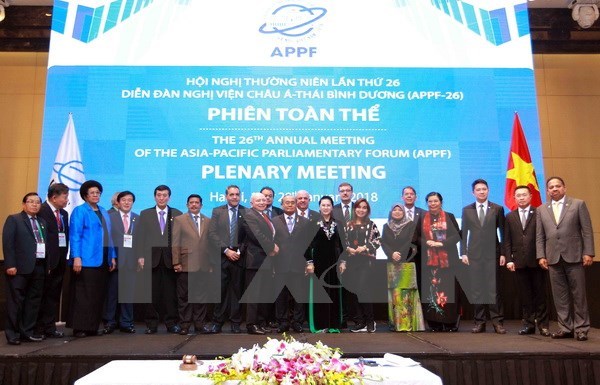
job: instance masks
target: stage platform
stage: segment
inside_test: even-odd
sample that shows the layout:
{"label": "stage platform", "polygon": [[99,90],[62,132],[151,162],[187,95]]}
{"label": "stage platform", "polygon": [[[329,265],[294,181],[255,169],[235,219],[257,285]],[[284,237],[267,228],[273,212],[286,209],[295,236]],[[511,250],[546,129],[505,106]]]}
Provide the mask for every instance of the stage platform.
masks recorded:
{"label": "stage platform", "polygon": [[[341,348],[346,357],[380,357],[389,352],[412,358],[420,362],[423,366],[441,377],[445,385],[472,384],[499,385],[512,384],[535,385],[567,384],[578,385],[594,385],[600,383],[600,329],[592,329],[587,342],[579,342],[573,339],[555,340],[538,335],[519,336],[520,322],[512,321],[505,323],[508,333],[504,335],[496,335],[490,327],[485,334],[470,334],[471,321],[462,323],[459,333],[420,332],[416,333],[396,333],[388,331],[383,322],[378,322],[378,330],[374,334],[344,332],[340,334],[291,333],[296,339],[311,342],[321,341],[329,346]],[[223,333],[216,335],[195,335],[183,336],[168,334],[163,326],[156,335],[144,335],[143,324],[137,324],[137,334],[125,334],[117,331],[107,336],[76,339],[70,336],[72,330],[66,330],[69,336],[63,339],[51,339],[38,343],[23,343],[19,346],[7,345],[3,335],[0,344],[0,384],[49,385],[71,384],[77,379],[112,360],[137,359],[180,359],[183,354],[195,354],[201,359],[210,359],[220,356],[229,356],[241,347],[250,347],[256,343],[262,344],[268,337],[275,338],[281,337],[275,333],[264,336],[230,333],[226,324]]]}

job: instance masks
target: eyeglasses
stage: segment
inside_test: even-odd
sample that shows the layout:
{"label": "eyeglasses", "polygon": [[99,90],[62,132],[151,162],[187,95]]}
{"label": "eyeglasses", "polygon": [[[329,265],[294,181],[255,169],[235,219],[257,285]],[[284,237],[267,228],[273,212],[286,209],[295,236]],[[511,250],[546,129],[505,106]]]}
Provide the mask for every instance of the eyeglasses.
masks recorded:
{"label": "eyeglasses", "polygon": [[101,193],[100,191],[90,191],[89,190],[88,195],[94,196],[98,196],[102,194]]}
{"label": "eyeglasses", "polygon": [[26,200],[26,202],[24,203],[29,204],[41,204],[41,201],[35,200]]}
{"label": "eyeglasses", "polygon": [[338,191],[341,193],[348,192],[352,192],[352,190],[350,189],[342,189]]}

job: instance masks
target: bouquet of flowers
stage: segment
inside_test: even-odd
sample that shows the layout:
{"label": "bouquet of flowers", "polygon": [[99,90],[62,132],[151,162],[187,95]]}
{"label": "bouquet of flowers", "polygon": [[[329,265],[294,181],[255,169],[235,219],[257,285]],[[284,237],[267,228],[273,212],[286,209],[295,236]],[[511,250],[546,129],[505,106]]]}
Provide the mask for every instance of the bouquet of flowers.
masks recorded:
{"label": "bouquet of flowers", "polygon": [[261,384],[268,385],[280,384],[349,385],[355,383],[362,378],[364,368],[362,364],[351,365],[341,360],[341,351],[327,346],[320,342],[313,344],[298,342],[292,337],[284,336],[284,340],[270,339],[260,348],[257,343],[250,349],[242,348],[230,358],[225,360],[218,364],[209,366],[205,373],[197,374],[198,377],[208,378],[216,384],[222,384],[226,381],[237,380],[242,384]]}

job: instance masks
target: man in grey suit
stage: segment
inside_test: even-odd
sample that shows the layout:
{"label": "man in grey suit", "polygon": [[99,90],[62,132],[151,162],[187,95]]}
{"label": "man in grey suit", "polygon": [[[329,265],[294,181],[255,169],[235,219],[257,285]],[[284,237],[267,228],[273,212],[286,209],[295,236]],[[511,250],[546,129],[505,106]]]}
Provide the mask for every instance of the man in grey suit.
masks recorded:
{"label": "man in grey suit", "polygon": [[593,262],[594,250],[594,243],[592,225],[588,209],[584,201],[566,196],[566,188],[562,177],[552,176],[545,182],[550,201],[538,209],[536,245],[538,262],[542,268],[548,269],[559,326],[559,330],[552,334],[552,338],[575,338],[579,341],[586,341],[590,323],[587,303],[584,267],[591,266]]}

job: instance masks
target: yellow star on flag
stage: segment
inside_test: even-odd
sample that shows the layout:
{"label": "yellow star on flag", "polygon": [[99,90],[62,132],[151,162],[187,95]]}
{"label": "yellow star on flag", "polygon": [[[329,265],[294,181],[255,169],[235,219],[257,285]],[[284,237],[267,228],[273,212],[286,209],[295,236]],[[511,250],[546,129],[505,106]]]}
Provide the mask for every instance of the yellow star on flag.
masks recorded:
{"label": "yellow star on flag", "polygon": [[515,180],[517,186],[522,185],[526,186],[531,185],[539,192],[539,188],[536,179],[534,175],[534,169],[533,164],[524,160],[515,152],[511,152],[511,156],[513,164],[513,168],[507,171],[506,178]]}

